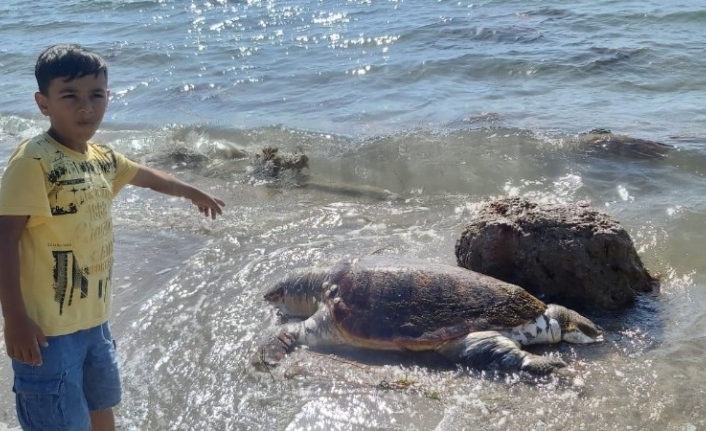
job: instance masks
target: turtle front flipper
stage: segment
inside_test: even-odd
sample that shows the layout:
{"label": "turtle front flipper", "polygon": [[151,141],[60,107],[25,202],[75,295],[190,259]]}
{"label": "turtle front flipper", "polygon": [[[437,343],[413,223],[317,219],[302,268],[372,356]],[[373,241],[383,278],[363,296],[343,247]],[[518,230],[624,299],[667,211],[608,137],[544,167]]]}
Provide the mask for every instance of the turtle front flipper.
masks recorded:
{"label": "turtle front flipper", "polygon": [[535,374],[541,375],[548,374],[555,370],[566,366],[565,362],[557,358],[535,355],[521,350],[515,342],[496,331],[483,331],[471,333],[465,336],[449,342],[437,350],[442,354],[454,362],[459,362],[479,370],[492,370],[506,372],[526,371]]}
{"label": "turtle front flipper", "polygon": [[257,349],[251,361],[257,369],[264,371],[276,365],[289,353],[299,345],[321,345],[340,344],[342,340],[341,336],[333,322],[328,307],[322,304],[314,315],[303,321],[285,325],[277,334]]}
{"label": "turtle front flipper", "polygon": [[265,371],[270,368],[275,366],[283,359],[285,355],[292,351],[297,344],[296,336],[291,332],[285,329],[280,332],[266,343],[260,346],[254,353],[251,362],[259,371]]}

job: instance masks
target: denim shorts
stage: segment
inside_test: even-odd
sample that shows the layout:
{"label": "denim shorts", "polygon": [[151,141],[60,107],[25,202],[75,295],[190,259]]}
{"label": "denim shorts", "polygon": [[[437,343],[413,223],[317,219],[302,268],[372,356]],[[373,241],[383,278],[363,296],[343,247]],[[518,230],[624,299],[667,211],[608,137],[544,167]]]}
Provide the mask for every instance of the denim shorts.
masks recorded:
{"label": "denim shorts", "polygon": [[114,343],[108,323],[93,328],[61,336],[47,337],[48,347],[40,349],[43,363],[39,366],[31,366],[13,359],[12,364],[15,375],[13,391],[16,395],[16,405],[19,422],[24,430],[40,431],[44,430],[63,431],[88,431],[90,427],[89,411],[112,408],[120,402],[121,388]]}

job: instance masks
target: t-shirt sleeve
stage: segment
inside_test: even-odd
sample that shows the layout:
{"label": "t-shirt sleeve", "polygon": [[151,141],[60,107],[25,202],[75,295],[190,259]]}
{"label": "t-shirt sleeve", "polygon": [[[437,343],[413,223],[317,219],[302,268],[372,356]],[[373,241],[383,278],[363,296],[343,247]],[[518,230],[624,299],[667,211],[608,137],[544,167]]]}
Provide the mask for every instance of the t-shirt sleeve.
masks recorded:
{"label": "t-shirt sleeve", "polygon": [[116,170],[115,179],[113,185],[113,194],[114,196],[135,177],[139,169],[139,165],[126,157],[120,153],[114,152],[114,155],[116,163]]}
{"label": "t-shirt sleeve", "polygon": [[23,215],[39,217],[48,217],[52,216],[49,202],[46,175],[39,160],[31,158],[20,157],[10,161],[2,177],[0,184],[0,215]]}

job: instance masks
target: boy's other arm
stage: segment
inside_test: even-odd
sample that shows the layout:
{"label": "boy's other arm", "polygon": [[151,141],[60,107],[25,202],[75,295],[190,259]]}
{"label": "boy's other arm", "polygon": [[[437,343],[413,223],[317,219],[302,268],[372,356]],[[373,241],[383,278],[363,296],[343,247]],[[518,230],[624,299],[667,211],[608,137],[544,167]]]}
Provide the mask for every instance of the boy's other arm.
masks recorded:
{"label": "boy's other arm", "polygon": [[20,272],[19,249],[20,237],[28,221],[28,216],[0,216],[0,303],[4,319],[4,333],[7,353],[10,357],[31,365],[41,365],[42,361],[39,345],[46,346],[46,338],[36,323],[29,318],[24,303],[20,286]]}
{"label": "boy's other arm", "polygon": [[129,184],[140,187],[151,189],[161,193],[177,197],[182,197],[191,200],[205,216],[209,216],[213,219],[222,213],[222,207],[226,204],[221,199],[204,192],[193,186],[179,180],[164,172],[143,166],[140,166],[138,172]]}

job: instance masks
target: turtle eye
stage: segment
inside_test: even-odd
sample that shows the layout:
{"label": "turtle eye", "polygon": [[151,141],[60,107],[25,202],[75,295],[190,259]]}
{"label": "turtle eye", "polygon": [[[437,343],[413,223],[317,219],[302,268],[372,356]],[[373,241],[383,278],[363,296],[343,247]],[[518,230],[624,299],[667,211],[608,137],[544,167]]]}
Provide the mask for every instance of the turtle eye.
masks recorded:
{"label": "turtle eye", "polygon": [[284,295],[284,285],[278,284],[267,292],[265,293],[264,298],[267,302],[282,302]]}

